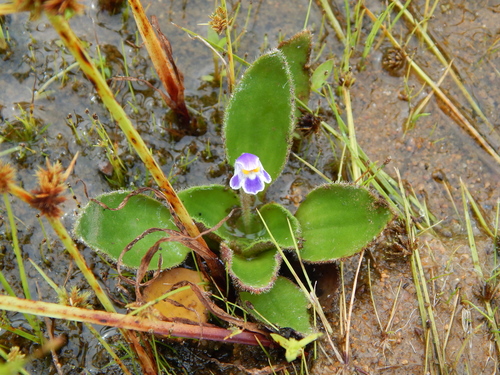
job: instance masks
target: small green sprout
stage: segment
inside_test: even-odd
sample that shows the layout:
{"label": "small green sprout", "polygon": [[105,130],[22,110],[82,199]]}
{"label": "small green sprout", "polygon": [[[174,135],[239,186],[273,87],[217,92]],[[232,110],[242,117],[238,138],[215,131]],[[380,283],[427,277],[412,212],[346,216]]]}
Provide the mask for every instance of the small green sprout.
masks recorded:
{"label": "small green sprout", "polygon": [[293,338],[287,339],[283,336],[276,334],[272,333],[270,334],[274,341],[275,341],[286,350],[285,356],[287,361],[291,362],[299,356],[304,355],[304,348],[310,343],[322,336],[322,333],[314,333],[309,335],[301,340],[297,340]]}

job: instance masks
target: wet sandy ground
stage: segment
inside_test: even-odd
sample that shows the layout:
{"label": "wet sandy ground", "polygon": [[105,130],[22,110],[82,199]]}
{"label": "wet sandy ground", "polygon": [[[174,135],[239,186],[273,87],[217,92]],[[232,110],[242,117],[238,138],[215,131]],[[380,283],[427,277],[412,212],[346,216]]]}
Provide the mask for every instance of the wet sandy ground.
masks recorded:
{"label": "wet sandy ground", "polygon": [[[446,106],[433,95],[423,111],[430,114],[420,118],[412,129],[404,129],[409,110],[419,104],[432,91],[413,72],[408,77],[385,70],[382,61],[390,44],[386,41],[368,57],[364,71],[355,69],[360,58],[352,58],[356,81],[352,89],[354,119],[359,143],[373,161],[392,160],[385,170],[395,177],[396,168],[440,222],[435,229],[438,236],[420,235],[417,243],[426,277],[441,343],[448,337],[444,354],[451,373],[494,374],[498,366],[498,358],[486,320],[465,299],[484,309],[479,297],[482,286],[474,272],[463,219],[460,180],[467,186],[492,224],[500,189],[499,166],[457,122]],[[219,91],[203,81],[202,77],[213,72],[212,55],[200,42],[189,38],[170,21],[203,34],[213,7],[210,1],[153,1],[147,13],[156,14],[165,33],[171,40],[175,56],[184,74],[189,105],[201,113],[207,128],[205,135],[174,141],[162,127],[169,127],[165,108],[159,98],[143,87],[136,85],[137,103],[130,105],[131,96],[125,85],[115,85],[114,89],[167,174],[173,175],[176,188],[209,183],[226,183],[228,174],[221,164],[224,158],[220,137],[222,106],[218,105]],[[437,365],[424,357],[433,351],[419,312],[409,256],[398,248],[382,244],[365,256],[360,272],[351,322],[349,366],[344,368],[348,373],[401,374],[439,373]],[[106,159],[90,117],[95,113],[109,130],[127,167],[126,185],[131,188],[150,183],[141,166],[102,107],[91,86],[74,68],[64,85],[55,82],[48,89],[48,95],[35,100],[35,116],[46,131],[27,144],[26,152],[2,157],[17,166],[19,179],[28,190],[36,185],[32,173],[48,158],[67,164],[78,150],[81,154],[71,181],[78,199],[85,202],[82,186],[75,181],[85,180],[91,196],[113,189],[103,173]],[[490,129],[475,115],[449,76],[440,87],[451,96],[462,112],[498,152],[499,97],[498,6],[491,1],[472,1],[457,2],[441,1],[428,25],[429,33],[448,58],[494,128]],[[1,52],[0,75],[0,111],[3,128],[20,115],[19,104],[26,108],[31,100],[33,86],[37,88],[74,60],[61,48],[54,32],[45,19],[28,23],[26,14],[6,18],[12,40],[8,50]],[[100,46],[112,75],[124,75],[124,56],[131,76],[149,77],[153,75],[145,52],[121,41],[137,42],[133,20],[121,14],[111,16],[87,0],[86,14],[71,21],[78,36],[92,44],[91,51],[96,57],[95,46]],[[285,8],[280,1],[255,1],[238,53],[250,61],[269,46],[276,46],[279,35],[290,36],[303,27],[308,2],[293,0]],[[49,230],[52,246],[48,250],[34,212],[13,201],[25,255],[40,263],[59,286],[65,282],[69,270],[68,285],[86,287],[80,275],[71,270],[69,257],[61,255],[62,248]],[[92,369],[93,373],[112,373],[98,370],[103,362],[99,348],[84,327],[66,327],[61,324],[57,332],[69,334],[69,342],[60,355],[68,373],[77,373],[82,368]],[[316,186],[322,179],[306,170],[297,178],[298,162],[292,160],[267,197],[291,206],[289,197],[298,194],[295,186]],[[312,163],[319,157],[319,168],[332,177],[331,165],[335,160],[324,134],[320,133],[303,142],[300,155]],[[413,36],[406,49],[436,82],[447,70],[436,61],[424,44]],[[334,339],[339,348],[345,348],[338,314],[342,308],[339,291],[325,281],[322,300],[336,331]],[[473,222],[480,259],[486,273],[494,268],[495,249],[492,242]],[[7,225],[3,223],[1,268],[18,289]],[[112,293],[117,293],[110,269],[90,250],[82,249],[88,261]],[[328,374],[341,369],[325,343],[328,356],[321,355],[313,366],[313,373]],[[322,58],[341,56],[343,47],[328,26]],[[51,301],[56,297],[33,268],[28,268],[33,290],[39,287],[40,298]],[[358,260],[357,255],[344,264],[346,293],[349,300]],[[318,39],[323,36],[320,12],[314,4],[309,24]],[[401,21],[392,33],[402,41],[409,37],[409,25]],[[66,225],[71,226],[77,209],[75,201],[66,203]],[[396,299],[395,314],[386,333],[381,330],[374,311],[374,305],[385,329]],[[35,362],[30,370],[46,372],[52,366],[49,360]],[[76,141],[67,115],[72,115],[80,135],[90,141]],[[411,11],[418,15],[423,13],[425,1],[412,1]],[[366,6],[376,14],[381,8],[379,1],[366,1]],[[1,151],[17,145],[20,140],[15,139],[0,144]],[[240,31],[249,3],[243,1],[240,13]],[[334,1],[339,15],[343,14],[343,2]],[[450,191],[460,212],[456,212],[445,187]],[[22,317],[12,316],[13,323],[21,325]],[[102,334],[112,336],[113,330],[101,329]],[[207,147],[211,152],[211,158],[202,156]],[[8,342],[10,335],[2,334],[2,342]],[[325,120],[335,127],[335,122],[326,115]],[[187,161],[192,161],[186,169],[181,166]],[[365,21],[367,33],[372,23]],[[398,242],[389,236],[386,242]],[[409,102],[407,87],[412,89]]]}

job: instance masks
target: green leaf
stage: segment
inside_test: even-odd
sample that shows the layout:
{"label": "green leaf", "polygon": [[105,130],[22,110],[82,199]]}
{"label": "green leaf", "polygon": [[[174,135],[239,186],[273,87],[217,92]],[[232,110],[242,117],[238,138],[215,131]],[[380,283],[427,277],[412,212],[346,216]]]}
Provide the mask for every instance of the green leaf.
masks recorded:
{"label": "green leaf", "polygon": [[295,112],[293,85],[288,65],[282,52],[275,50],[258,58],[246,72],[237,86],[226,110],[224,121],[224,133],[227,159],[230,165],[234,165],[236,159],[243,153],[250,153],[258,156],[272,179],[276,179],[282,171],[288,155],[294,124],[294,110]]}
{"label": "green leaf", "polygon": [[312,42],[312,37],[310,31],[304,30],[295,35],[291,38],[281,43],[278,47],[284,54],[289,66],[295,87],[295,96],[307,105],[310,93],[310,71],[309,64]]}
{"label": "green leaf", "polygon": [[277,279],[273,287],[269,292],[258,294],[253,294],[246,292],[240,292],[240,299],[243,301],[242,306],[246,306],[247,300],[251,306],[249,311],[255,318],[266,323],[270,323],[281,328],[291,328],[300,333],[306,335],[312,333],[312,328],[310,324],[310,316],[307,308],[308,304],[308,300],[302,291],[293,283],[289,280],[280,276]]}
{"label": "green leaf", "polygon": [[252,258],[248,258],[244,256],[235,253],[228,246],[221,246],[221,256],[224,261],[231,276],[239,288],[254,293],[261,293],[270,289],[276,279],[277,275],[282,260],[275,248],[260,252]]}
{"label": "green leaf", "polygon": [[[300,223],[286,208],[276,203],[268,203],[259,209],[261,215],[269,230],[279,246],[286,248],[292,248],[294,245],[294,235],[296,239],[300,234]],[[270,235],[267,233],[262,237],[271,241]],[[288,224],[288,221],[290,221],[293,233],[293,237]]]}
{"label": "green leaf", "polygon": [[352,185],[340,184],[329,184],[320,187],[312,191],[300,205],[295,216],[299,220],[302,230],[303,246],[301,250],[302,259],[309,262],[326,262],[341,258],[350,256],[360,251],[372,242],[384,229],[393,218],[393,214],[385,202],[381,198],[377,198],[366,189]]}
{"label": "green leaf", "polygon": [[[166,228],[178,230],[173,223],[169,210],[161,203],[145,195],[139,194],[132,197],[122,209],[116,211],[106,210],[91,200],[84,208],[75,227],[75,233],[86,245],[103,254],[115,262],[123,250],[127,245],[146,230],[152,228]],[[164,242],[150,263],[150,269],[157,269],[160,253],[162,258],[162,268],[170,268],[182,263],[190,249],[177,242]],[[153,244],[162,237],[166,237],[162,232],[150,233],[134,245],[123,257],[123,265],[130,268],[139,268],[142,258]],[[130,192],[124,191],[116,191],[98,196],[97,199],[111,208],[117,208]]]}
{"label": "green leaf", "polygon": [[334,64],[334,60],[327,60],[318,66],[313,73],[311,80],[311,89],[314,91],[318,91],[325,83],[331,74]]}
{"label": "green leaf", "polygon": [[[205,227],[210,228],[214,227],[222,220],[228,216],[232,209],[240,206],[240,201],[237,193],[233,190],[227,187],[220,185],[210,185],[208,186],[197,186],[179,192],[178,195],[191,217],[196,221],[202,223]],[[225,239],[230,238],[231,234],[230,229],[227,225],[222,225],[215,233]]]}

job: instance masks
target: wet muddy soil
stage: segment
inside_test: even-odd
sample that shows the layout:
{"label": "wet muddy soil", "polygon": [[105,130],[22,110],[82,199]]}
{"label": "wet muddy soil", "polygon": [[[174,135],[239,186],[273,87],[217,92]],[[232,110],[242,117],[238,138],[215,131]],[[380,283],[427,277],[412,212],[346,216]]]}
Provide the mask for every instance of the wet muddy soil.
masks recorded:
{"label": "wet muddy soil", "polygon": [[[310,268],[317,275],[320,300],[334,328],[333,342],[343,352],[348,341],[349,363],[341,366],[327,341],[322,342],[317,359],[310,358],[312,374],[348,373],[397,374],[441,373],[429,331],[429,320],[423,322],[416,292],[421,281],[413,279],[410,251],[418,249],[431,303],[424,308],[432,312],[448,374],[494,374],[498,368],[498,356],[487,320],[483,314],[482,283],[475,274],[465,224],[460,184],[464,183],[490,223],[494,224],[500,189],[500,166],[459,121],[414,71],[400,64],[401,58],[386,39],[378,38],[371,54],[363,62],[357,50],[351,61],[356,81],[351,90],[353,112],[358,142],[372,161],[392,160],[384,170],[396,179],[396,170],[436,218],[434,230],[420,234],[412,250],[404,230],[395,230],[366,252],[361,263],[347,339],[346,322],[359,256],[346,260],[342,266],[344,289],[340,280],[341,266]],[[21,145],[17,151],[1,155],[17,169],[17,179],[28,191],[36,186],[34,172],[48,159],[67,165],[77,152],[81,153],[70,181],[77,200],[66,201],[64,223],[70,229],[78,212],[78,204],[87,202],[80,179],[85,182],[90,197],[121,187],[130,189],[153,184],[150,177],[102,105],[91,84],[76,67],[61,73],[74,62],[45,18],[30,22],[27,14],[15,14],[2,20],[10,38],[7,49],[0,51],[0,122],[2,139],[0,152]],[[220,134],[226,89],[209,81],[214,72],[213,53],[199,40],[191,39],[178,25],[206,36],[208,17],[214,10],[214,3],[199,0],[169,1],[143,1],[149,15],[157,15],[161,28],[171,41],[176,61],[184,75],[187,102],[201,125],[200,136],[176,137],[176,125],[159,96],[142,84],[132,83],[134,95],[124,82],[108,81],[175,188],[181,189],[197,184],[227,184],[229,175]],[[394,26],[393,35],[435,82],[447,74],[440,86],[496,152],[500,152],[499,133],[500,64],[498,18],[499,6],[491,1],[441,1],[426,28],[492,126],[479,117],[425,43],[414,34],[412,25],[403,18]],[[129,75],[158,83],[129,11],[125,6],[114,14],[100,8],[98,1],[85,1],[85,15],[72,18],[71,25],[79,37],[88,43],[91,55],[100,62],[106,77]],[[236,27],[239,38],[237,53],[249,61],[303,28],[308,6],[307,0],[230,2],[233,10],[240,4]],[[56,302],[56,296],[26,259],[33,259],[58,285],[77,286],[86,291],[88,286],[46,223],[46,236],[34,211],[12,198],[31,288],[40,300]],[[218,344],[165,341],[162,351],[174,374],[237,373],[270,365],[260,350]],[[67,343],[58,354],[64,374],[120,374],[119,367],[106,367],[110,358],[84,325],[56,321],[55,334],[67,335]],[[292,157],[279,180],[270,188],[267,197],[293,209],[307,191],[324,180]],[[318,131],[294,145],[297,153],[331,178],[336,178],[342,149],[332,148],[327,132]],[[315,2],[307,25],[314,33],[313,67],[328,58],[340,61],[345,50]],[[2,205],[0,268],[18,295],[22,295],[5,210]],[[120,299],[124,290],[117,287],[115,271],[88,248],[80,247],[86,260],[113,297]],[[473,218],[473,228],[481,265],[489,275],[495,268],[496,250],[494,244]],[[102,123],[125,167],[123,178],[111,171],[108,156],[97,131]],[[34,348],[29,342],[0,329],[0,345],[5,349],[18,344],[27,354]],[[50,357],[34,361],[25,368],[32,374],[55,374]],[[311,108],[319,107],[324,120],[336,129],[335,119],[318,96],[310,101]],[[411,127],[406,124],[411,111],[430,96],[421,116]],[[408,9],[421,20],[426,11],[426,0],[412,1]],[[33,109],[34,132],[28,136],[20,120]],[[344,1],[331,1],[333,11],[345,26]],[[114,329],[97,327],[103,338],[112,343],[119,337]],[[12,326],[29,328],[21,314],[7,314]],[[385,1],[365,1],[366,8],[377,14],[385,8]],[[34,96],[49,79],[60,72],[61,77]],[[362,36],[366,38],[373,24],[365,18]],[[283,351],[271,352],[275,363],[283,363]],[[495,308],[498,298],[495,292],[491,303]]]}

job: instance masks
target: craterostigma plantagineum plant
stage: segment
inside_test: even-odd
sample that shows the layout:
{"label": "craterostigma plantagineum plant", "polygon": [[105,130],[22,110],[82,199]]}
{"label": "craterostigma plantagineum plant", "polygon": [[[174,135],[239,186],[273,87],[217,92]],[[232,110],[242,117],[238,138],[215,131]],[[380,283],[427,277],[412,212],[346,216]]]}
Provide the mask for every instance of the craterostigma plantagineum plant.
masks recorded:
{"label": "craterostigma plantagineum plant", "polygon": [[[266,188],[279,177],[288,158],[296,115],[295,97],[306,103],[310,92],[308,65],[311,39],[310,33],[305,31],[257,59],[246,71],[235,89],[225,113],[223,132],[227,162],[235,168],[228,186],[219,185],[195,186],[178,193],[192,219],[208,228],[214,228],[232,212],[232,216],[212,232],[220,239],[220,255],[240,294],[240,298],[255,317],[263,317],[280,327],[290,327],[303,334],[311,333],[306,296],[291,281],[278,275],[282,259],[276,245],[283,249],[293,249],[299,239],[301,259],[306,262],[332,262],[359,252],[373,241],[393,218],[393,214],[384,202],[362,187],[346,184],[324,184],[310,192],[294,214],[276,202],[262,202]],[[150,228],[163,228],[176,229],[168,209],[161,203],[145,195],[135,195],[118,211],[107,210],[92,201],[87,205],[75,229],[76,234],[88,245],[116,260],[126,246]],[[190,249],[179,242],[162,242],[161,249],[151,260],[150,269],[157,268],[161,253],[161,268],[172,268],[182,263]],[[165,232],[152,232],[138,241],[123,257],[123,264],[131,268],[138,268],[144,255]],[[117,207],[129,193],[121,191],[102,195],[96,198],[110,207]]]}

